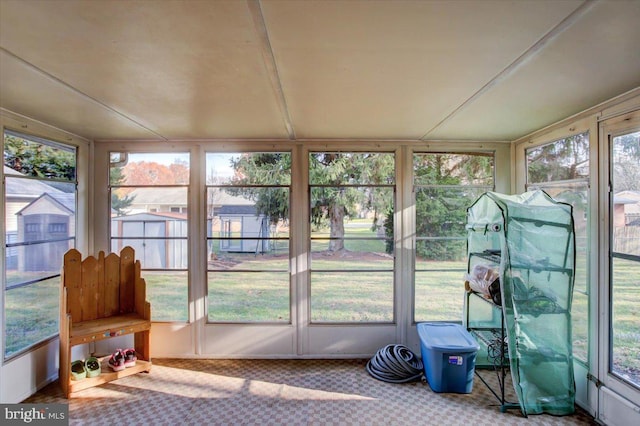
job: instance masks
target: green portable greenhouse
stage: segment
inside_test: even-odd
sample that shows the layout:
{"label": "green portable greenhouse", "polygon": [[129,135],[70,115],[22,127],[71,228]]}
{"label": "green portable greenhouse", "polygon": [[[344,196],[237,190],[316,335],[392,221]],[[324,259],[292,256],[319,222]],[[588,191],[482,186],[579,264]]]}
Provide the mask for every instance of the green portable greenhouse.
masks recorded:
{"label": "green portable greenhouse", "polygon": [[519,405],[524,415],[544,413],[562,415],[574,413],[575,387],[573,365],[571,326],[571,307],[574,281],[575,241],[572,206],[554,200],[543,191],[535,191],[513,196],[490,192],[481,195],[468,210],[468,240],[469,268],[480,266],[494,269],[499,279],[499,293],[493,295],[493,303],[497,305],[502,318],[499,323],[506,343],[504,361],[509,366]]}

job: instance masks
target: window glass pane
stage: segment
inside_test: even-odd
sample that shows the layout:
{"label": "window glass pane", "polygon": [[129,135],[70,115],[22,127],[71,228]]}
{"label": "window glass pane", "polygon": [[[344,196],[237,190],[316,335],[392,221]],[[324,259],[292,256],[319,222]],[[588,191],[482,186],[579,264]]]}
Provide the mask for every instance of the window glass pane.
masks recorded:
{"label": "window glass pane", "polygon": [[5,357],[8,357],[26,348],[58,333],[59,329],[59,312],[60,278],[56,277],[25,286],[9,289],[5,294]]}
{"label": "window glass pane", "polygon": [[529,189],[541,189],[548,193],[551,197],[558,201],[572,205],[575,230],[576,246],[576,273],[574,289],[585,293],[588,292],[588,284],[589,266],[588,262],[589,254],[589,240],[588,236],[589,226],[589,191],[588,182],[586,179],[573,182],[564,182],[560,184],[552,184],[554,183],[530,185]]}
{"label": "window glass pane", "polygon": [[588,360],[588,334],[589,326],[588,311],[589,296],[583,293],[576,292],[573,296],[572,307],[572,315],[573,353],[574,357],[584,361]]}
{"label": "window glass pane", "polygon": [[590,250],[589,232],[590,222],[589,174],[589,133],[585,133],[557,140],[548,144],[526,150],[528,190],[542,189],[556,200],[572,205],[575,230],[576,253],[574,291],[572,306],[572,330],[574,358],[587,363],[588,336],[589,264]]}
{"label": "window glass pane", "polygon": [[494,162],[492,153],[414,153],[414,188],[416,216],[414,298],[414,322],[438,320],[457,321],[462,320],[464,287],[464,275],[467,269],[466,254],[466,210],[482,193],[493,190]]}
{"label": "window glass pane", "polygon": [[47,179],[52,179],[71,182],[76,182],[76,148],[51,141],[10,131],[4,131],[4,158],[5,174],[12,174]]}
{"label": "window glass pane", "polygon": [[535,183],[550,182],[575,179],[580,178],[585,178],[589,176],[589,135],[586,131],[585,133],[564,138],[542,146],[526,150],[528,183],[532,184]]}
{"label": "window glass pane", "polygon": [[640,256],[640,206],[640,132],[636,132],[614,138],[613,143],[613,206],[613,252]]}
{"label": "window glass pane", "polygon": [[441,269],[415,271],[415,315],[416,321],[438,321],[442,320],[449,321],[462,321],[464,297],[464,272],[466,268],[466,262],[454,262],[445,264],[433,266],[442,266]]}
{"label": "window glass pane", "polygon": [[188,321],[188,273],[185,271],[151,271],[145,270],[142,274],[147,286],[147,299],[151,305],[152,321],[175,321],[184,322]]}
{"label": "window glass pane", "polygon": [[[393,253],[393,223],[387,219],[390,215],[389,211],[384,211],[385,205],[392,206],[394,189],[390,187],[339,187],[311,187],[312,219],[316,221],[312,224],[311,243],[312,258],[311,263],[313,269],[393,269],[394,262]],[[334,199],[353,203],[352,207],[342,209],[343,221],[333,220],[323,215],[328,200]],[[355,214],[348,216],[348,210],[353,210]]]}
{"label": "window glass pane", "polygon": [[311,274],[312,287],[311,292],[311,313],[313,322],[393,322],[393,271],[383,272],[377,272],[373,274],[354,273],[345,271],[341,272],[315,272]]}
{"label": "window glass pane", "polygon": [[[310,241],[311,257],[311,322],[390,322],[394,320],[393,301],[393,291],[395,260],[393,251],[394,231],[393,227],[395,166],[393,153],[311,153],[309,157],[310,165],[310,217],[311,237]],[[360,271],[371,271],[367,275]]]}
{"label": "window glass pane", "polygon": [[250,153],[206,153],[207,185],[207,219],[208,321],[215,322],[290,322],[289,223],[291,154],[286,152]]}
{"label": "window glass pane", "polygon": [[188,198],[190,169],[188,153],[119,153],[111,153],[110,183],[111,197],[111,251],[118,254],[127,245],[134,249],[136,258],[141,264],[143,277],[147,283],[147,299],[152,304],[152,321],[188,321],[188,280],[189,254],[188,250],[189,234]]}
{"label": "window glass pane", "polygon": [[640,304],[639,282],[640,272],[640,131],[614,137],[612,143],[612,189],[613,195],[611,220],[612,234],[611,249],[612,253],[611,270],[611,363],[610,367],[612,372],[624,380],[640,388],[640,334],[640,318],[637,314],[637,308]]}
{"label": "window glass pane", "polygon": [[[144,188],[133,188],[129,195],[132,202],[126,211],[121,211],[121,215],[111,217],[112,252],[119,253],[125,246],[130,246],[135,250],[136,259],[140,260],[143,269],[186,269],[188,262],[188,213],[170,212],[170,205],[186,205],[188,188],[184,187],[148,187]],[[147,211],[152,208],[156,211]]]}
{"label": "window glass pane", "polygon": [[207,185],[290,185],[291,179],[291,154],[286,152],[268,152],[264,153],[206,153],[207,170],[206,181]]}
{"label": "window glass pane", "polygon": [[494,174],[493,163],[494,154],[481,152],[464,154],[454,153],[424,153],[414,154],[414,183],[417,185],[463,185],[467,186],[474,185],[493,187]]}
{"label": "window glass pane", "polygon": [[111,153],[110,181],[112,185],[123,186],[144,186],[167,185],[189,185],[189,153]]}
{"label": "window glass pane", "polygon": [[213,322],[290,322],[289,293],[290,295],[289,272],[258,272],[240,271],[234,272],[231,268],[228,272],[216,271],[208,273],[208,321]]}
{"label": "window glass pane", "polygon": [[395,180],[394,154],[386,153],[349,153],[323,152],[321,153],[311,153],[309,157],[309,182],[313,185],[355,185],[359,184],[374,185],[394,184]]}
{"label": "window glass pane", "polygon": [[612,316],[611,320],[612,330],[612,350],[611,371],[640,387],[640,345],[640,319],[637,314],[640,303],[640,293],[638,293],[640,272],[640,261],[632,261],[614,258],[612,264]]}
{"label": "window glass pane", "polygon": [[[64,255],[69,249],[73,248],[73,240],[66,240],[57,242],[18,246],[11,249],[12,253],[6,256],[11,262],[6,264],[6,289],[32,283],[41,279],[59,275],[62,266],[62,262]],[[15,252],[15,256],[11,255]]]}
{"label": "window glass pane", "polygon": [[[231,270],[254,271],[289,271],[289,249],[286,240],[276,241],[262,240],[239,240],[209,239],[210,256],[208,262],[208,271],[227,271]],[[255,252],[256,242],[261,249],[264,245],[264,252]],[[246,252],[241,251],[242,248],[247,248]]]}
{"label": "window glass pane", "polygon": [[4,220],[5,258],[3,264],[4,318],[5,358],[20,352],[58,332],[59,304],[59,277],[64,254],[75,245],[76,219],[76,148],[40,138],[9,131],[4,131]]}

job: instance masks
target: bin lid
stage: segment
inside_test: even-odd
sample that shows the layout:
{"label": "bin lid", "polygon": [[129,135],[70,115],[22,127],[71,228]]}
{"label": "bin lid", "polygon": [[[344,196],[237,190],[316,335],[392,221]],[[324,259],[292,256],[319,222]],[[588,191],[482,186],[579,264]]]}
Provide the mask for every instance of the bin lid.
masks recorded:
{"label": "bin lid", "polygon": [[417,331],[423,345],[428,349],[443,351],[474,352],[479,350],[479,346],[477,342],[465,328],[458,324],[452,323],[419,323],[417,326]]}

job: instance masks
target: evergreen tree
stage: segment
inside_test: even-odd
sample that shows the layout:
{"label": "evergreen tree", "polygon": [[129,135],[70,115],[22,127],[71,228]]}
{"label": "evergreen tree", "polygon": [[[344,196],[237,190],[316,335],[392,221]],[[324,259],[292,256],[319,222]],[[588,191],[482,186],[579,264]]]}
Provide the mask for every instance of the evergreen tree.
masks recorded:
{"label": "evergreen tree", "polygon": [[123,172],[123,168],[119,167],[110,167],[110,186],[112,187],[111,192],[111,208],[115,213],[118,216],[126,215],[128,207],[133,203],[135,196],[130,196],[125,193],[122,188],[112,188],[115,186],[122,184],[125,179]]}
{"label": "evergreen tree", "polygon": [[4,144],[4,165],[24,175],[42,178],[53,178],[71,181],[75,181],[76,161],[75,150],[59,146],[53,143],[49,144],[42,142],[35,142],[10,134],[5,133]]}

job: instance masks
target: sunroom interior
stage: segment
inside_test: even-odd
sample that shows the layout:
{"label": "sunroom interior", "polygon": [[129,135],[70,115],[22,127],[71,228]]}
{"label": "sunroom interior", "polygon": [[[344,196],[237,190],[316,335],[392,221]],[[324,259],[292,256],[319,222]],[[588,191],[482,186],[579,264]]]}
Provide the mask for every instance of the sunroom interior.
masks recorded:
{"label": "sunroom interior", "polygon": [[[153,358],[226,358],[249,359],[368,358],[386,344],[400,343],[420,353],[416,324],[429,321],[463,322],[466,268],[466,209],[483,193],[519,194],[539,189],[572,206],[577,246],[571,329],[577,405],[604,424],[640,424],[640,318],[637,313],[640,257],[640,2],[635,0],[491,1],[298,1],[276,0],[192,1],[0,0],[0,118],[3,131],[3,231],[2,352],[0,403],[18,403],[58,378],[60,274],[64,252],[74,247],[87,257],[132,246],[141,262],[152,310],[151,353]],[[129,345],[130,335],[74,347],[78,359]]]}

